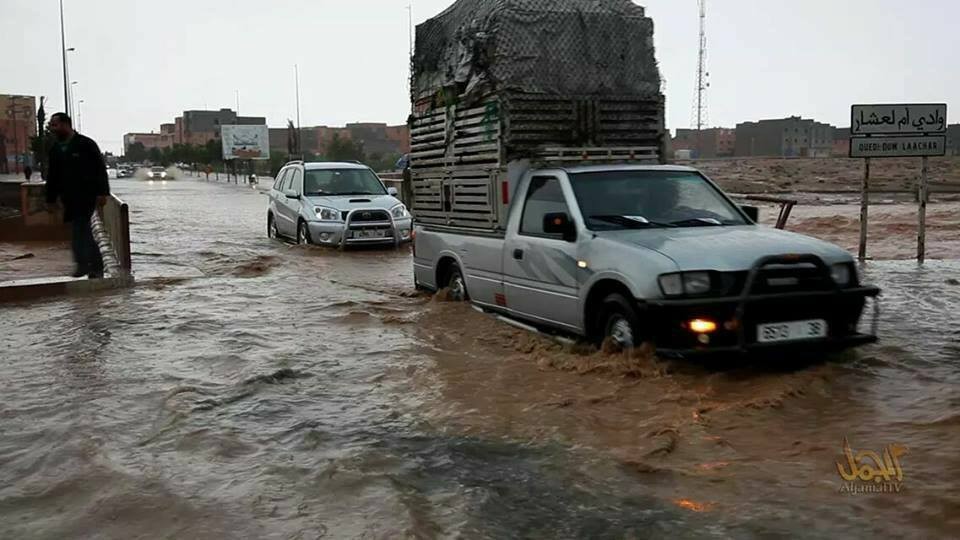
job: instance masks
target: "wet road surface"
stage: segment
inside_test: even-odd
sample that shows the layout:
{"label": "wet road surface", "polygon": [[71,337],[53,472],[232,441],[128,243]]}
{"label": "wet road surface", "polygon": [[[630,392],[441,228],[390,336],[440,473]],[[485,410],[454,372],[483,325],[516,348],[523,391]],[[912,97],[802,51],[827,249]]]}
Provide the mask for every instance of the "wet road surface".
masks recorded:
{"label": "wet road surface", "polygon": [[[0,308],[4,334],[0,356],[0,538],[584,538],[955,537],[960,517],[960,333],[953,323],[960,300],[959,263],[873,262],[866,277],[883,287],[882,344],[839,356],[723,368],[654,360],[642,355],[580,353],[506,325],[464,306],[413,293],[409,250],[347,253],[285,245],[265,238],[265,197],[251,189],[193,180],[152,184],[116,180],[113,188],[131,206],[138,287],[126,292]],[[842,494],[836,462],[843,461],[843,437],[858,451],[904,444],[902,491],[888,494]]]}

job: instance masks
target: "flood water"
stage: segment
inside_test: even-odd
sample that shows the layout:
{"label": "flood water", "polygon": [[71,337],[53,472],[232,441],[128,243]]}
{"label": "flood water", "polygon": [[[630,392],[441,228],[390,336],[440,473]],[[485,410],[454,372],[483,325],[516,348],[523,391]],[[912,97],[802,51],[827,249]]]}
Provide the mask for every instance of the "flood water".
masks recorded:
{"label": "flood water", "polygon": [[[883,343],[839,356],[728,367],[656,361],[643,355],[581,354],[459,305],[413,292],[410,250],[347,253],[275,243],[265,238],[265,196],[247,188],[190,180],[154,184],[115,180],[113,189],[131,206],[137,286],[129,291],[0,308],[0,538],[773,538],[957,537],[960,516],[960,330],[954,322],[960,299],[960,262],[871,262],[864,273],[884,290],[880,327]],[[857,452],[904,445],[900,493],[841,494],[844,437]]]}

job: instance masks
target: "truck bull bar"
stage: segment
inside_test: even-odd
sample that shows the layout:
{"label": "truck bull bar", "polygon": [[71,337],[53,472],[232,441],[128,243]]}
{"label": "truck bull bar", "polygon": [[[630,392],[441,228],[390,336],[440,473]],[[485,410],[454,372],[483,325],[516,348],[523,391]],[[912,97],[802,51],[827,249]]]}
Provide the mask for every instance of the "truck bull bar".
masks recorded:
{"label": "truck bull bar", "polygon": [[[648,310],[666,310],[692,314],[702,310],[720,310],[726,313],[732,308],[733,316],[724,327],[735,332],[734,342],[719,346],[696,346],[688,348],[657,347],[658,354],[668,357],[688,357],[709,354],[741,354],[763,349],[788,347],[800,349],[805,347],[838,348],[874,343],[878,340],[877,333],[880,309],[879,298],[880,288],[868,286],[841,287],[832,277],[830,267],[818,256],[811,254],[797,255],[778,255],[761,258],[750,269],[742,290],[738,296],[728,297],[653,301],[646,304]],[[783,342],[770,344],[749,342],[748,331],[755,326],[747,323],[751,306],[761,303],[813,300],[828,306],[831,302],[848,307],[859,299],[873,298],[869,333],[860,333],[855,327],[848,331],[833,329],[832,336],[806,341]],[[825,283],[832,283],[831,287],[821,290],[755,294],[754,290],[764,269],[775,265],[792,266],[802,264],[813,265]]]}

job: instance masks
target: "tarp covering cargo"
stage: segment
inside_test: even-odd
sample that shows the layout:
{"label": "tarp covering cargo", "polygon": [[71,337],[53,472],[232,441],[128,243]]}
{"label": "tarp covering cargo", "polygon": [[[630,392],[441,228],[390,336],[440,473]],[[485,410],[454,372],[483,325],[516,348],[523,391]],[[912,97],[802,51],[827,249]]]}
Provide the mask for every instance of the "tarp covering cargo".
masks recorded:
{"label": "tarp covering cargo", "polygon": [[444,12],[417,27],[412,87],[414,103],[423,103],[442,91],[467,99],[499,91],[562,95],[615,95],[652,96],[660,93],[660,79],[653,46],[653,22],[645,16],[644,9],[628,0],[459,0]]}

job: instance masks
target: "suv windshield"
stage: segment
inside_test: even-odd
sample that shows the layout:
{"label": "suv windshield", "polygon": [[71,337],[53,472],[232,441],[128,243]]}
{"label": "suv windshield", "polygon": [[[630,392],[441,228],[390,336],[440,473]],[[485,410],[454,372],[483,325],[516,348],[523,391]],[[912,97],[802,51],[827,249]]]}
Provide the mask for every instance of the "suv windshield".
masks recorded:
{"label": "suv windshield", "polygon": [[632,228],[671,227],[703,227],[747,224],[740,212],[712,185],[697,173],[678,171],[618,171],[608,172],[570,174],[572,185],[587,226],[590,230],[610,230]]}
{"label": "suv windshield", "polygon": [[304,182],[304,195],[386,195],[385,189],[376,175],[367,169],[324,169],[322,170],[307,170]]}
{"label": "suv windshield", "polygon": [[154,167],[150,170],[153,172],[165,172],[165,169],[162,167]]}

